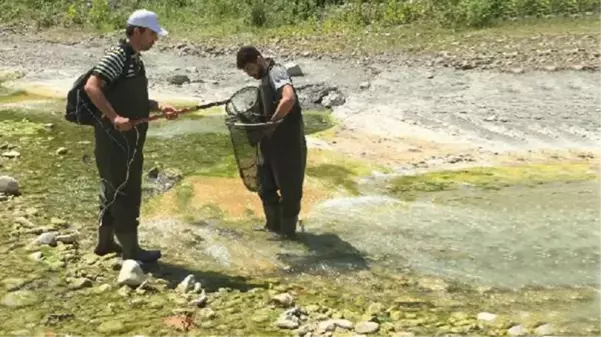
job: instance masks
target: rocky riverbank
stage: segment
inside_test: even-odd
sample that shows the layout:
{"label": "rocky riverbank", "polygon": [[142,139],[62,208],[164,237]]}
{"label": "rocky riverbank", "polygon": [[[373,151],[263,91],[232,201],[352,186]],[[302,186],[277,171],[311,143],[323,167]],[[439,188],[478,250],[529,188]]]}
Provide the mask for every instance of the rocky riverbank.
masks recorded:
{"label": "rocky riverbank", "polygon": [[[402,67],[393,58],[326,56],[296,44],[294,52],[277,43],[269,52],[295,63],[301,71],[294,77],[306,105],[320,111],[306,111],[310,156],[303,216],[307,229],[300,242],[278,245],[249,229],[262,221],[255,196],[242,189],[218,111],[204,112],[179,121],[155,124],[148,140],[142,239],[145,246],[159,246],[165,253],[164,262],[153,266],[93,255],[97,191],[90,132],[62,121],[63,95],[75,77],[95,62],[113,36],[55,43],[4,31],[0,37],[0,67],[11,75],[0,92],[0,267],[0,333],[7,335],[264,335],[329,336],[368,335],[406,336],[421,335],[599,335],[598,296],[593,284],[528,285],[516,288],[480,285],[413,269],[416,255],[443,265],[448,271],[469,260],[482,269],[494,264],[496,273],[533,275],[562,271],[539,269],[551,260],[565,264],[578,257],[586,277],[599,258],[588,239],[598,235],[591,206],[599,196],[590,185],[575,186],[563,193],[560,184],[598,181],[599,96],[597,70],[596,38],[576,35],[522,39],[516,46],[504,40],[464,51],[460,41],[451,54],[401,59]],[[146,55],[153,95],[183,104],[224,99],[248,80],[234,68],[231,54],[233,45],[220,49],[179,41],[171,41]],[[524,200],[523,215],[492,207],[504,199]],[[378,180],[391,181],[386,198],[363,188]],[[547,195],[550,201],[527,200],[531,189],[550,184],[537,195]],[[483,253],[476,243],[486,244],[491,237],[512,239],[493,241],[497,251]],[[478,191],[503,189],[515,185],[518,189],[501,197]],[[396,209],[371,207],[370,198],[395,204]],[[543,233],[524,231],[533,223],[552,228]],[[532,272],[515,260],[540,262]],[[588,202],[573,203],[574,195],[585,196]],[[467,241],[459,246],[452,239],[461,236]],[[432,243],[421,247],[410,242]],[[504,74],[492,69],[510,69]],[[561,228],[550,225],[565,221]]]}

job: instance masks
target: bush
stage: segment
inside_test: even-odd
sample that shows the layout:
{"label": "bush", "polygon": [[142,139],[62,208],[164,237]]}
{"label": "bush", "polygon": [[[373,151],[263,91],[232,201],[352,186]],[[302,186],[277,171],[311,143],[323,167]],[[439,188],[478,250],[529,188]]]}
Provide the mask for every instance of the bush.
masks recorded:
{"label": "bush", "polygon": [[99,28],[122,28],[125,18],[134,8],[148,8],[157,11],[164,19],[183,27],[204,24],[221,24],[225,22],[234,21],[257,27],[274,27],[298,24],[302,22],[321,22],[326,21],[356,26],[376,25],[391,26],[415,22],[451,28],[462,27],[483,27],[492,25],[496,21],[516,17],[555,15],[565,15],[587,12],[600,12],[600,0],[340,0],[145,0],[0,0],[0,19],[6,22],[16,19],[34,20],[40,28],[60,24],[68,26],[88,25]]}

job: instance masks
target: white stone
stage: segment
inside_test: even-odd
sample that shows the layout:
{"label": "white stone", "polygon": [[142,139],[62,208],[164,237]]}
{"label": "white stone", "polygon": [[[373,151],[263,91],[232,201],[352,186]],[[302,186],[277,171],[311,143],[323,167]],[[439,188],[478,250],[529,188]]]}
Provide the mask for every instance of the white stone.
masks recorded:
{"label": "white stone", "polygon": [[124,260],[118,278],[119,285],[138,286],[144,282],[147,278],[137,261],[133,260]]}

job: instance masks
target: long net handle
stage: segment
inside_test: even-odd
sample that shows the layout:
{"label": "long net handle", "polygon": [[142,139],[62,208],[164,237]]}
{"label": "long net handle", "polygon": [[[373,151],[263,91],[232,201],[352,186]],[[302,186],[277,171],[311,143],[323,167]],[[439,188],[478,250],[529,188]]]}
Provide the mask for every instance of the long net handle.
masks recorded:
{"label": "long net handle", "polygon": [[[200,110],[211,108],[217,106],[224,105],[228,103],[229,99],[226,100],[218,101],[195,106],[182,109],[179,112],[179,114],[183,114]],[[162,114],[158,114],[145,118],[138,119],[132,122],[134,127],[135,126],[143,123],[147,123],[158,119],[167,118]]]}

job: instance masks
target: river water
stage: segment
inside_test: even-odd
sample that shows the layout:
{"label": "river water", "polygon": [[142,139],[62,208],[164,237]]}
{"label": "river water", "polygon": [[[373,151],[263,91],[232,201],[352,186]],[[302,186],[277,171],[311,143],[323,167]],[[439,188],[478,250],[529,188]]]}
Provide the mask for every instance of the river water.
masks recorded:
{"label": "river water", "polygon": [[595,181],[564,184],[541,185],[534,187],[515,187],[492,191],[470,190],[447,192],[412,202],[403,202],[389,197],[367,196],[329,200],[319,205],[305,222],[312,232],[334,232],[359,250],[371,255],[380,256],[393,269],[408,266],[426,273],[478,284],[506,287],[519,287],[529,285],[553,286],[558,285],[599,285],[599,189]]}

